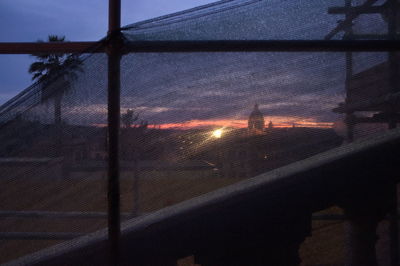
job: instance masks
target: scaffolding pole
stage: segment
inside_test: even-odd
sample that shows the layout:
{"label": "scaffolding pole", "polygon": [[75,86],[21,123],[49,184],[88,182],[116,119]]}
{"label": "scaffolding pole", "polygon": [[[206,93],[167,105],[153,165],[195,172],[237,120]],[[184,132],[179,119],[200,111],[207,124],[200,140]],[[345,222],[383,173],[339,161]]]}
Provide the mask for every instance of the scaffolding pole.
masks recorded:
{"label": "scaffolding pole", "polygon": [[[345,84],[346,98],[346,102],[348,98],[348,94],[350,86],[351,79],[353,75],[353,54],[350,50],[345,53],[346,75]],[[347,141],[351,143],[354,139],[354,128],[353,113],[351,112],[346,112],[346,133]],[[347,28],[345,29],[345,33],[343,37],[344,40],[349,40],[353,38],[353,30],[352,23],[349,23]],[[352,0],[345,0],[345,8],[351,8],[352,6]],[[346,22],[347,21],[351,20],[350,13],[346,13],[345,18]]]}
{"label": "scaffolding pole", "polygon": [[[399,226],[397,221],[398,217],[397,210],[398,206],[397,185],[395,184],[392,191],[393,203],[392,209],[390,213],[390,242],[391,266],[399,266]],[[390,40],[394,40],[394,41],[398,39],[397,35],[398,7],[398,0],[388,0],[388,6],[389,6],[387,14],[388,14],[388,33]],[[392,51],[389,52],[390,78],[391,93],[396,93],[400,91],[398,80],[399,66],[397,58],[396,52]],[[391,113],[393,118],[389,121],[388,125],[389,129],[393,129],[397,127],[396,114],[394,110]]]}
{"label": "scaffolding pole", "polygon": [[[133,41],[124,43],[123,53],[160,53],[164,52],[171,53],[194,52],[344,52],[348,51],[359,52],[377,52],[400,51],[400,40],[219,40],[214,41]],[[24,54],[47,53],[103,53],[107,51],[109,40],[98,42],[76,42],[56,43],[52,44],[46,43],[0,43],[0,54]]]}
{"label": "scaffolding pole", "polygon": [[121,0],[109,0],[109,25],[107,46],[108,62],[108,236],[110,256],[110,265],[119,265],[120,247],[120,190],[119,177],[120,173],[119,164],[119,141],[120,119],[120,61],[121,57],[120,34],[121,8]]}

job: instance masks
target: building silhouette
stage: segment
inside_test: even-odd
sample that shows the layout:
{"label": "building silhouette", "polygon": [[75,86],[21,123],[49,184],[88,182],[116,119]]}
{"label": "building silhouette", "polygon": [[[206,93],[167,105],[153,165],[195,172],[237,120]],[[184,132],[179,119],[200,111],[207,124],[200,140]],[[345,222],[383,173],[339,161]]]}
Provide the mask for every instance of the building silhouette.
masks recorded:
{"label": "building silhouette", "polygon": [[254,108],[249,117],[248,122],[248,129],[249,135],[259,135],[264,134],[265,128],[265,123],[263,114],[261,112],[258,107],[258,104],[255,104]]}

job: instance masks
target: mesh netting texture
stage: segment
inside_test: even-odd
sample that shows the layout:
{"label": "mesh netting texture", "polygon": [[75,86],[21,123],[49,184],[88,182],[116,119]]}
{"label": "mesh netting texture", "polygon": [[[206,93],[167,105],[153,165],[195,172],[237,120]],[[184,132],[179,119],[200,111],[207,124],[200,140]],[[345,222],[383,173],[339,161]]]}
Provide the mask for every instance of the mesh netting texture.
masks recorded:
{"label": "mesh netting texture", "polygon": [[[349,68],[345,53],[323,52],[313,53],[231,52],[201,53],[130,53],[123,56],[121,62],[121,122],[120,135],[121,209],[123,219],[139,216],[310,157],[353,141],[358,141],[388,130],[387,123],[351,124],[352,137],[349,141],[349,111],[365,119],[387,111],[384,101],[376,102],[391,92],[389,53],[352,53],[352,77],[345,77]],[[86,54],[80,57],[81,68],[72,79],[64,71],[44,82],[37,82],[0,107],[0,218],[0,231],[4,233],[0,245],[1,261],[6,261],[80,235],[106,227],[107,195],[107,56],[103,54]],[[141,41],[210,40],[322,40],[343,19],[343,15],[328,15],[327,10],[333,6],[343,6],[343,0],[327,1],[238,0],[223,1],[162,17],[129,25],[122,29],[127,42]],[[363,15],[353,21],[354,32],[361,34],[387,34],[387,24],[384,16],[370,15],[367,19]],[[31,232],[24,236],[12,237],[14,232]],[[343,31],[332,38],[343,39]],[[353,4],[363,4],[363,0]]]}

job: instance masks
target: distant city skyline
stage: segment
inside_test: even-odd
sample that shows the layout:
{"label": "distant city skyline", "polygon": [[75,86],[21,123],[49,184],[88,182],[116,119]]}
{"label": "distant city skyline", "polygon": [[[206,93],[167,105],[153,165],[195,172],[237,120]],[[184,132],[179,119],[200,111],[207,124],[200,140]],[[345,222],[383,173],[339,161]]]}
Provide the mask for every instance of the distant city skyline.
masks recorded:
{"label": "distant city skyline", "polygon": [[[247,128],[248,120],[244,119],[236,120],[227,119],[225,120],[191,120],[180,123],[163,123],[154,126],[160,126],[161,129],[187,129],[207,127],[216,127],[239,128]],[[334,123],[324,122],[317,122],[313,119],[297,119],[293,117],[267,117],[267,125],[271,121],[275,128],[287,128],[295,126],[300,127],[326,128],[332,128]]]}
{"label": "distant city skyline", "polygon": [[[176,129],[181,130],[194,129],[198,129],[211,127],[220,128],[220,127],[227,128],[234,128],[238,129],[243,128],[247,128],[247,120],[245,119],[236,120],[230,119],[224,120],[194,120],[184,121],[181,123],[171,123],[149,124],[150,127],[154,127],[162,129]],[[324,122],[317,122],[312,119],[301,119],[297,120],[292,117],[269,117],[273,120],[267,120],[272,122],[275,128],[290,128],[294,126],[297,127],[325,128],[330,128],[334,127],[334,123]],[[94,124],[94,126],[104,127],[108,126],[105,124]],[[275,124],[273,119],[274,119],[280,119]]]}

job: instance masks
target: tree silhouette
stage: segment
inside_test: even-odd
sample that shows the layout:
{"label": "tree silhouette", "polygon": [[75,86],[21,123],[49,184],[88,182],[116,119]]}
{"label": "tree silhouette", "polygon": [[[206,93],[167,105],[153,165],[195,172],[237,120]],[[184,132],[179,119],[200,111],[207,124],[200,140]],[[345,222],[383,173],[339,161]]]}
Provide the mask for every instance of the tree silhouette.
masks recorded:
{"label": "tree silhouette", "polygon": [[[28,71],[33,75],[32,80],[39,81],[41,88],[41,100],[44,102],[54,100],[54,121],[55,125],[61,125],[61,104],[63,96],[71,90],[71,81],[77,78],[77,72],[83,72],[81,67],[82,63],[78,55],[61,53],[57,53],[49,54],[45,53],[43,54],[32,54],[38,60],[31,64]],[[55,43],[65,42],[65,36],[49,35],[48,38],[48,42]],[[43,42],[41,39],[37,42]]]}
{"label": "tree silhouette", "polygon": [[140,173],[139,164],[140,156],[145,152],[146,148],[146,142],[148,130],[148,122],[144,120],[139,119],[139,113],[129,108],[125,113],[121,115],[122,128],[120,132],[121,146],[121,159],[127,162],[131,162],[133,166],[133,183],[132,187],[133,197],[133,205],[132,214],[137,217],[139,208],[139,184]]}
{"label": "tree silhouette", "polygon": [[[62,138],[62,133],[61,124],[62,120],[61,107],[62,99],[65,94],[71,91],[71,81],[77,78],[77,72],[83,72],[81,67],[82,63],[78,55],[61,53],[42,53],[40,54],[32,54],[38,60],[31,64],[28,71],[29,73],[33,74],[32,80],[38,81],[39,83],[41,94],[41,102],[48,102],[53,100],[54,108],[55,143],[54,156],[61,156]],[[65,42],[65,36],[49,35],[47,41],[51,43],[58,43]],[[41,39],[37,42],[43,42]]]}
{"label": "tree silhouette", "polygon": [[125,128],[129,128],[131,127],[133,122],[135,122],[139,119],[139,115],[137,112],[134,117],[134,111],[130,109],[128,109],[126,113],[121,116],[121,120]]}

